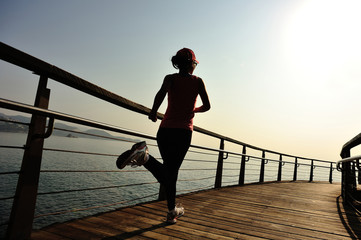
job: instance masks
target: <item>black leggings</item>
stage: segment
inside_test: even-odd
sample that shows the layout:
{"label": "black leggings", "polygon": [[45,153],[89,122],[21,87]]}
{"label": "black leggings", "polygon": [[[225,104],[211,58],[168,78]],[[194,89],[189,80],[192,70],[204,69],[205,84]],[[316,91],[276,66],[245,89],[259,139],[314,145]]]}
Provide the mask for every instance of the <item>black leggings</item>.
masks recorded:
{"label": "black leggings", "polygon": [[163,160],[163,164],[158,161],[150,155],[149,159],[144,167],[150,171],[159,182],[165,186],[167,201],[168,210],[172,210],[175,206],[176,188],[176,184],[178,176],[178,171],[189,148],[191,141],[192,135],[192,131],[186,129],[164,128],[159,128],[157,135],[157,141],[159,150],[161,154]]}

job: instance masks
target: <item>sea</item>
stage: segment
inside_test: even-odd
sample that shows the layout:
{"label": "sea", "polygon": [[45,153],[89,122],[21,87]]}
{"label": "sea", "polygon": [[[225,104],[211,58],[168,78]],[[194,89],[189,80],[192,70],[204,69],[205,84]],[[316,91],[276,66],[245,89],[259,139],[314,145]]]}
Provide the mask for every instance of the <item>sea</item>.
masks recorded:
{"label": "sea", "polygon": [[[158,199],[159,186],[154,177],[143,167],[132,168],[127,166],[124,170],[118,170],[115,164],[117,156],[126,150],[130,149],[134,142],[98,139],[52,136],[45,140],[44,148],[52,150],[44,150],[42,160],[40,179],[33,228],[38,229],[56,223],[100,213],[135,204]],[[218,154],[214,152],[197,150],[191,148],[183,163],[178,177],[177,194],[179,194],[214,188]],[[0,148],[0,199],[7,198],[12,198],[0,201],[0,238],[4,237],[12,205],[12,200],[17,186],[18,174],[1,174],[20,170],[24,149]],[[224,161],[222,186],[237,184],[240,168],[240,156],[230,156]],[[27,135],[22,133],[10,133],[0,132],[0,146],[23,146],[26,142]],[[246,183],[257,182],[259,178],[260,160],[250,158],[246,166]],[[266,166],[265,181],[275,181],[277,177],[278,162],[269,161]],[[314,181],[328,181],[329,168],[314,168]],[[282,180],[292,180],[294,164],[284,164]],[[299,165],[298,179],[308,180],[310,171],[308,166]],[[161,161],[159,152],[154,142],[148,142],[150,153]],[[339,180],[339,173],[334,170],[334,179]],[[63,152],[54,150],[66,150],[75,152]]]}

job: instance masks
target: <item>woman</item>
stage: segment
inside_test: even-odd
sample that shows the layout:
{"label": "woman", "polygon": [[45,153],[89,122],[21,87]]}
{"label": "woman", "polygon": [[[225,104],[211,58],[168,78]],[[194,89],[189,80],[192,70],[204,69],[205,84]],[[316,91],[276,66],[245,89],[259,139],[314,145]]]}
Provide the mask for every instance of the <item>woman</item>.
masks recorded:
{"label": "woman", "polygon": [[[161,163],[149,154],[145,142],[137,143],[128,151],[121,155],[118,159],[119,168],[123,168],[127,165],[142,165],[150,171],[160,183],[164,185],[166,193],[168,210],[167,219],[167,223],[175,223],[180,216],[184,214],[184,208],[175,204],[176,190],[176,185],[179,169],[190,146],[193,128],[193,120],[195,113],[205,112],[210,109],[210,103],[206,89],[202,79],[192,74],[199,62],[198,62],[193,51],[187,48],[184,48],[178,51],[176,55],[172,57],[172,63],[175,68],[180,70],[178,73],[172,74],[166,76],[160,89],[156,95],[152,109],[149,115],[149,119],[156,123],[157,119],[157,112],[165,97],[168,93],[168,104],[166,112],[158,130],[157,137],[158,147],[164,163]],[[195,107],[198,94],[200,96],[203,105],[199,107]]]}

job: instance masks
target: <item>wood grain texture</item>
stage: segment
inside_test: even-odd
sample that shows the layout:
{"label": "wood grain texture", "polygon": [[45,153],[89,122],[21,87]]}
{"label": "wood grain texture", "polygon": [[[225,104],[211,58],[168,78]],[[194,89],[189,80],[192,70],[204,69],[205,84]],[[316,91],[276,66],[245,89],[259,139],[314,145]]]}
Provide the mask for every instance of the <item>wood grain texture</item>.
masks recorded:
{"label": "wood grain texture", "polygon": [[165,201],[157,201],[133,206],[64,223],[56,224],[40,230],[33,231],[32,239],[357,239],[361,237],[361,229],[360,218],[350,209],[342,204],[340,196],[340,184],[332,184],[321,182],[313,183],[297,181],[299,182],[277,182],[230,187],[187,194],[177,197],[177,201],[182,203],[185,208],[185,215],[174,225],[165,224],[166,206]]}

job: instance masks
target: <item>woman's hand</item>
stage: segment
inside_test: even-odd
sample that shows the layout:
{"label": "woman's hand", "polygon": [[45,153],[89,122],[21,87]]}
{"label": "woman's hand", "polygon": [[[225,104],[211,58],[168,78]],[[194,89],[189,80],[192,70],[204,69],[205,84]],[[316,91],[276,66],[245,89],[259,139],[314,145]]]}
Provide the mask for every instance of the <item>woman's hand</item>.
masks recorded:
{"label": "woman's hand", "polygon": [[155,111],[151,111],[149,115],[148,114],[148,118],[154,122],[158,121],[157,120],[157,112]]}

